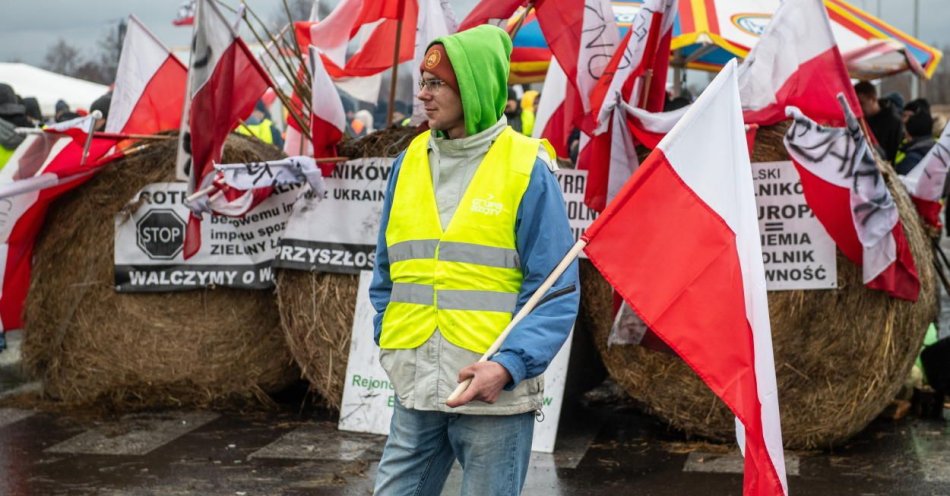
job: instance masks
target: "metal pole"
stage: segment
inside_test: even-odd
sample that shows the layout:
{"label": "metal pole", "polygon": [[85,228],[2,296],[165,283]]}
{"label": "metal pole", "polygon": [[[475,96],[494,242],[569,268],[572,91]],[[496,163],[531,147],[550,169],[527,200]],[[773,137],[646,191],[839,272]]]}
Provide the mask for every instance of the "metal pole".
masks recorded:
{"label": "metal pole", "polygon": [[[919,76],[913,74],[911,84],[911,99],[913,100],[919,98],[921,90],[921,80]],[[913,34],[915,38],[919,39],[919,0],[914,0],[914,17]]]}

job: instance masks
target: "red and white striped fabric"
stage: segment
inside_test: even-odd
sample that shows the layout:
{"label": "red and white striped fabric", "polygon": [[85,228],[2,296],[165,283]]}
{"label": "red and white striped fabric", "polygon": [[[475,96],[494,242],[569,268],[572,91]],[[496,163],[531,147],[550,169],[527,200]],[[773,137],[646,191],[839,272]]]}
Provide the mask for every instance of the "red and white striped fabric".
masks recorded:
{"label": "red and white striped fabric", "polygon": [[[697,100],[690,111],[654,150],[612,203],[583,234],[589,259],[657,336],[682,358],[737,416],[737,439],[745,457],[744,496],[787,495],[787,487],[766,288],[752,178],[735,75],[735,62],[730,62]],[[630,246],[637,246],[635,257],[630,255]]]}
{"label": "red and white striped fabric", "polygon": [[606,68],[620,42],[619,32],[611,4],[608,0],[563,0],[558,2],[545,2],[536,4],[535,9],[538,22],[552,53],[566,75],[569,82],[577,91],[582,104],[581,108],[572,109],[569,118],[577,127],[591,110],[590,95]]}
{"label": "red and white striped fabric", "polygon": [[[481,0],[458,25],[458,30],[463,31],[482,24],[492,24],[498,26],[502,26],[515,12],[520,7],[526,3],[526,0]],[[535,6],[542,4],[545,0],[535,0]]]}
{"label": "red and white striped fabric", "polygon": [[[85,140],[75,140],[67,135],[29,135],[2,171],[11,181],[4,181],[0,188],[0,196],[3,200],[4,214],[0,220],[0,308],[0,331],[21,328],[23,307],[30,282],[31,265],[34,242],[43,225],[48,206],[56,198],[88,180],[106,163],[120,155],[103,156],[115,146],[116,140],[95,138],[91,141],[85,165],[80,165]],[[20,148],[27,148],[28,152],[20,154]]]}
{"label": "red and white striped fabric", "polygon": [[[182,119],[178,157],[178,171],[188,171],[189,194],[212,185],[215,175],[213,164],[220,162],[223,147],[229,133],[243,119],[250,115],[256,102],[271,84],[269,77],[221,13],[213,0],[197,0],[195,35],[189,70],[189,90],[186,99],[186,117]],[[200,217],[193,213],[189,220],[183,253],[185,260],[194,255],[200,247]],[[229,203],[244,192],[228,192],[223,196]],[[230,215],[234,210],[228,209]]]}
{"label": "red and white striped fabric", "polygon": [[[591,104],[594,109],[597,125],[595,132],[602,132],[606,128],[611,110],[620,102],[625,102],[633,107],[640,107],[641,96],[644,91],[649,92],[647,109],[653,112],[662,110],[668,62],[669,43],[678,5],[678,0],[647,0],[631,21],[630,28],[591,95]],[[654,70],[649,89],[644,87],[636,80],[655,66],[658,60],[663,61],[664,65]],[[650,102],[658,90],[660,94],[660,104]]]}
{"label": "red and white striped fabric", "polygon": [[566,116],[565,100],[576,93],[568,83],[567,77],[556,60],[552,58],[549,65],[537,110],[535,124],[532,133],[533,137],[547,139],[553,146],[558,157],[565,158],[569,157],[568,140],[572,127]]}
{"label": "red and white striped fabric", "polygon": [[948,169],[950,165],[950,123],[944,129],[939,139],[924,158],[905,176],[901,177],[911,196],[921,217],[932,227],[939,229],[941,225],[939,214],[942,206],[940,202],[945,188]]}
{"label": "red and white striped fabric", "polygon": [[180,127],[187,79],[187,68],[133,15],[129,19],[117,70],[108,120],[105,128],[105,132],[133,134],[151,134]]}
{"label": "red and white striped fabric", "polygon": [[781,3],[761,37],[739,69],[739,87],[746,122],[750,124],[769,125],[785,120],[785,106],[797,106],[804,114],[825,125],[843,125],[844,119],[835,98],[840,93],[846,95],[849,104],[860,116],[860,108],[842,58],[832,33],[828,15],[822,0],[786,0]]}
{"label": "red and white striped fabric", "polygon": [[[325,19],[312,25],[310,29],[310,43],[321,50],[326,68],[334,79],[341,78],[371,76],[391,68],[399,19],[403,22],[399,50],[399,63],[413,60],[416,40],[412,33],[416,32],[419,6],[417,0],[343,0]],[[355,39],[362,40],[358,51],[347,57],[349,42]]]}
{"label": "red and white striped fabric", "polygon": [[[346,126],[346,117],[342,102],[332,81],[323,64],[322,60],[316,47],[310,46],[309,51],[309,61],[312,78],[312,112],[310,125],[312,136],[313,155],[316,159],[337,156],[336,147],[342,139]],[[333,170],[333,164],[320,164],[327,175]]]}
{"label": "red and white striped fabric", "polygon": [[625,102],[621,102],[621,106],[626,113],[627,124],[636,140],[648,148],[655,148],[663,138],[688,111],[691,106],[687,106],[668,112],[652,112],[635,107]]}
{"label": "red and white striped fabric", "polygon": [[593,210],[601,212],[618,193],[629,178],[639,168],[639,161],[636,151],[636,146],[625,118],[625,112],[621,109],[614,107],[609,115],[611,120],[606,131],[590,137],[581,132],[580,150],[578,157],[578,169],[588,170],[584,203]]}
{"label": "red and white striped fabric", "polygon": [[862,266],[863,281],[869,288],[887,291],[891,296],[911,301],[917,301],[920,285],[914,262],[900,222],[898,209],[875,162],[856,117],[841,96],[848,128],[827,128],[820,126],[795,107],[789,107],[788,114],[794,120],[785,135],[785,145],[799,173],[805,198],[809,206],[843,254],[854,263]]}
{"label": "red and white striped fabric", "polygon": [[195,0],[185,0],[179,7],[175,17],[172,22],[174,26],[190,26],[194,24],[195,12]]}

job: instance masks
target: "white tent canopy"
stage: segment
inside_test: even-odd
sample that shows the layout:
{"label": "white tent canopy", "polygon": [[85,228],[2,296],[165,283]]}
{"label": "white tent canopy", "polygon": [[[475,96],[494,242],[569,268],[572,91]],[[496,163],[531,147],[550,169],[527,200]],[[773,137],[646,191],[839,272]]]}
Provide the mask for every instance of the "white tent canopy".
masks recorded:
{"label": "white tent canopy", "polygon": [[68,103],[71,109],[83,108],[88,109],[92,102],[108,91],[109,87],[99,84],[55,73],[22,63],[0,63],[0,83],[9,84],[17,94],[24,98],[29,97],[34,97],[38,100],[43,116],[52,116],[54,112],[55,102],[61,99]]}

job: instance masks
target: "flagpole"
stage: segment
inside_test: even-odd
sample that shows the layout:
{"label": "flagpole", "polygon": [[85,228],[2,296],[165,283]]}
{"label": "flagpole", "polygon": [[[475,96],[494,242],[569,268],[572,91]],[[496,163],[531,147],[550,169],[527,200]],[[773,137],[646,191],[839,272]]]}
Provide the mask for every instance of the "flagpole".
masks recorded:
{"label": "flagpole", "polygon": [[[478,361],[478,363],[485,362],[499,350],[507,337],[515,326],[537,306],[539,302],[568,267],[580,254],[587,244],[587,240],[579,239],[560,262],[542,283],[525,304],[512,319],[501,333]],[[447,403],[456,400],[471,384],[473,378],[469,378],[459,384],[447,399]]]}
{"label": "flagpole", "polygon": [[522,27],[527,17],[530,12],[534,7],[535,0],[531,0],[525,5],[525,9],[515,24],[509,32],[509,37],[513,40]]}
{"label": "flagpole", "polygon": [[399,17],[397,21],[397,28],[396,32],[394,54],[388,105],[387,114],[387,127],[391,126],[393,122],[395,96],[398,72],[399,59],[403,26],[403,19],[405,12],[405,0],[399,0],[399,4],[398,9]]}
{"label": "flagpole", "polygon": [[88,132],[81,157],[80,163],[80,167],[84,166],[90,149],[97,120],[102,118],[102,114],[99,110],[95,110],[89,115],[93,118],[90,121]]}

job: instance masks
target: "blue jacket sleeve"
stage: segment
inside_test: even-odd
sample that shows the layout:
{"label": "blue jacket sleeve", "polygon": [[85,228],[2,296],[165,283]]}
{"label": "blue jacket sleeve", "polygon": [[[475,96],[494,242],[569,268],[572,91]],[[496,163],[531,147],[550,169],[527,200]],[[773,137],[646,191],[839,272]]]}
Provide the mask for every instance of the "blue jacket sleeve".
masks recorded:
{"label": "blue jacket sleeve", "polygon": [[376,312],[373,320],[374,324],[374,339],[377,345],[379,344],[383,314],[389,302],[392,288],[392,282],[390,276],[390,268],[387,245],[385,235],[389,220],[397,176],[404,154],[399,156],[392,166],[384,198],[380,221],[375,257],[373,276],[369,290],[370,301]]}
{"label": "blue jacket sleeve", "polygon": [[[519,295],[516,312],[523,306],[568,252],[574,243],[562,194],[555,176],[539,158],[535,164],[528,187],[520,206],[516,223],[516,241],[524,278]],[[498,352],[490,359],[506,367],[513,380],[504,388],[510,390],[523,380],[542,374],[568,337],[575,320],[580,298],[580,285],[576,259],[542,298],[541,303],[513,329]]]}

